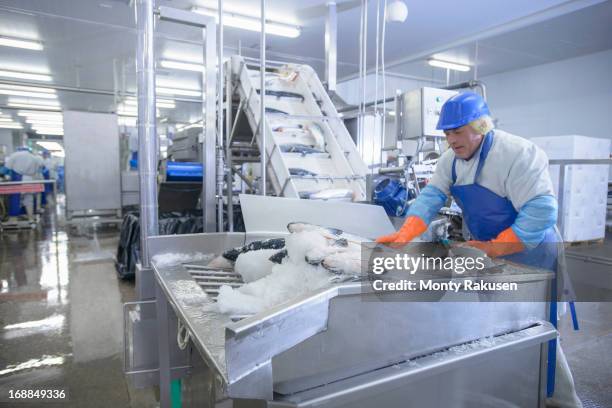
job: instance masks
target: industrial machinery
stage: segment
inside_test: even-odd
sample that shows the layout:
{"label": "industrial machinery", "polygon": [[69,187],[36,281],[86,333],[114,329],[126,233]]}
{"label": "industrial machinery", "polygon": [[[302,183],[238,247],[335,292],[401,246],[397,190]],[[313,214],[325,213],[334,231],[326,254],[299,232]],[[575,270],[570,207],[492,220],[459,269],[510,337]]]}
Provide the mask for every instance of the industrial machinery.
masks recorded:
{"label": "industrial machinery", "polygon": [[[458,294],[447,301],[439,301],[422,292],[415,301],[385,302],[364,291],[360,283],[342,283],[310,293],[254,315],[221,314],[215,304],[220,285],[241,286],[242,278],[232,271],[207,268],[201,253],[215,253],[256,240],[283,235],[285,225],[299,217],[302,221],[342,228],[353,233],[374,237],[394,230],[381,207],[369,205],[337,202],[323,202],[256,196],[240,196],[247,233],[217,233],[149,238],[156,284],[156,300],[131,304],[126,314],[126,357],[128,374],[159,373],[162,394],[169,389],[171,379],[182,377],[183,404],[187,406],[213,406],[220,401],[231,399],[236,407],[312,407],[501,406],[544,406],[547,341],[556,336],[556,330],[546,320],[548,305],[544,302],[517,302],[490,293]],[[542,300],[550,288],[551,272],[506,263],[496,265],[483,275],[488,279],[517,282]],[[157,361],[146,361],[143,348],[131,329],[151,325],[151,317],[157,320],[157,331],[149,334],[148,351],[156,353]],[[151,349],[151,337],[159,342]]]}
{"label": "industrial machinery", "polygon": [[276,64],[265,72],[266,89],[265,93],[266,113],[264,117],[264,135],[260,131],[260,119],[261,93],[258,87],[260,80],[259,64],[250,63],[241,56],[231,56],[231,77],[233,82],[228,91],[233,89],[235,98],[239,101],[231,128],[226,149],[230,150],[228,167],[235,172],[234,166],[246,162],[259,161],[261,147],[265,137],[268,177],[273,193],[278,196],[317,199],[338,198],[342,191],[349,201],[363,201],[365,197],[365,177],[367,169],[337,111],[314,70],[308,65]]}

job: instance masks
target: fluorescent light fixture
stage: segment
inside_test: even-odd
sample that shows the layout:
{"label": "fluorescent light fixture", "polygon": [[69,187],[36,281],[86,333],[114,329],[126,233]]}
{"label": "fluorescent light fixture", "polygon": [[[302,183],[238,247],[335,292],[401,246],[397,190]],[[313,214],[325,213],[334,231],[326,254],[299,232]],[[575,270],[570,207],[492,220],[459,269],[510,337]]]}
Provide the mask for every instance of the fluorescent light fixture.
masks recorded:
{"label": "fluorescent light fixture", "polygon": [[17,113],[18,116],[24,116],[30,118],[54,118],[63,119],[63,117],[62,113],[58,112],[47,112],[35,111],[23,110],[19,110]]}
{"label": "fluorescent light fixture", "polygon": [[[174,101],[173,100],[165,99],[157,99],[156,102],[156,107],[159,108],[163,108],[174,109],[176,106]],[[137,101],[134,99],[127,99],[123,102],[128,109],[132,107],[137,107]]]}
{"label": "fluorescent light fixture", "polygon": [[[231,27],[252,31],[261,32],[261,21],[259,17],[248,16],[234,13],[225,12],[223,16],[224,25]],[[301,28],[297,26],[275,22],[267,20],[265,29],[267,34],[293,38],[298,37],[301,33]],[[195,7],[191,10],[197,13],[214,17],[218,21],[218,10],[209,8],[201,8]]]}
{"label": "fluorescent light fixture", "polygon": [[0,46],[5,46],[39,51],[43,50],[43,46],[41,42],[31,40],[21,39],[3,36],[0,36]]}
{"label": "fluorescent light fixture", "polygon": [[156,92],[160,94],[170,95],[174,95],[191,96],[197,97],[201,96],[201,91],[182,89],[173,88],[161,87],[157,87]]}
{"label": "fluorescent light fixture", "polygon": [[37,126],[32,126],[32,129],[36,131],[43,131],[50,130],[59,131],[63,131],[63,126],[59,125],[35,125]]}
{"label": "fluorescent light fixture", "polygon": [[44,74],[35,73],[18,71],[12,71],[8,70],[0,69],[0,77],[5,77],[21,79],[41,81],[49,82],[52,81],[52,77],[50,75]]}
{"label": "fluorescent light fixture", "polygon": [[177,61],[169,60],[161,60],[160,65],[164,68],[191,71],[202,72],[204,69],[204,65],[195,63]]}
{"label": "fluorescent light fixture", "polygon": [[21,124],[15,122],[11,123],[0,122],[0,128],[9,129],[22,129],[22,128]]}
{"label": "fluorescent light fixture", "polygon": [[10,107],[22,108],[31,109],[38,109],[48,111],[59,111],[62,109],[58,106],[48,106],[36,104],[24,103],[9,102],[8,105]]}
{"label": "fluorescent light fixture", "polygon": [[37,141],[36,143],[45,149],[51,151],[63,151],[63,146],[57,142],[51,141]]}
{"label": "fluorescent light fixture", "polygon": [[64,134],[63,130],[59,129],[38,129],[34,131],[37,132],[35,133],[42,135],[55,135],[60,136]]}
{"label": "fluorescent light fixture", "polygon": [[9,117],[0,117],[0,122],[13,122],[13,119]]}
{"label": "fluorescent light fixture", "polygon": [[34,124],[39,123],[56,123],[61,125],[64,121],[60,118],[38,118],[26,117],[26,123],[30,123]]}
{"label": "fluorescent light fixture", "polygon": [[33,92],[42,93],[56,94],[56,90],[52,88],[39,87],[31,86],[16,85],[8,84],[0,84],[0,88],[4,89],[17,90]]}
{"label": "fluorescent light fixture", "polygon": [[8,102],[11,103],[19,103],[30,104],[55,107],[60,107],[60,103],[56,100],[32,100],[28,98],[27,99],[13,98],[9,98]]}
{"label": "fluorescent light fixture", "polygon": [[438,60],[433,58],[429,58],[427,63],[431,66],[448,69],[464,72],[466,72],[470,70],[470,66],[461,64]]}
{"label": "fluorescent light fixture", "polygon": [[55,157],[64,158],[65,156],[65,152],[63,151],[59,151],[55,152],[51,152],[51,155]]}
{"label": "fluorescent light fixture", "polygon": [[43,98],[50,99],[55,99],[57,98],[55,94],[45,93],[41,93],[25,91],[17,90],[5,89],[1,89],[0,87],[0,95],[9,95],[27,97]]}

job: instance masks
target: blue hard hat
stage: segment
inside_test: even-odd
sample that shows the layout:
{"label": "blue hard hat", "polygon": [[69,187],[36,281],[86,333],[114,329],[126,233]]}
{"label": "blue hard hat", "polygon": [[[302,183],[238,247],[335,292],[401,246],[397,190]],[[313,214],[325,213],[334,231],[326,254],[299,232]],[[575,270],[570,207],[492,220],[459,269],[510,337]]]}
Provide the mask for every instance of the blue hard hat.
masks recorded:
{"label": "blue hard hat", "polygon": [[436,128],[440,130],[445,130],[458,128],[467,124],[485,115],[490,115],[487,104],[481,96],[473,92],[465,92],[456,95],[448,99],[443,105],[438,123]]}

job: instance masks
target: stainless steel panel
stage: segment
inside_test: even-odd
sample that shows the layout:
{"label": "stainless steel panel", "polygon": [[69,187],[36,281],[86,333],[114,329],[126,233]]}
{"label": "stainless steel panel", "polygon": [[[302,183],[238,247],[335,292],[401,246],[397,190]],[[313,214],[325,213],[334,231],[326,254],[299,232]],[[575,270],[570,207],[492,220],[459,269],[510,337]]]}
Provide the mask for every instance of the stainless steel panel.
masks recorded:
{"label": "stainless steel panel", "polygon": [[121,208],[121,203],[119,149],[119,138],[116,114],[108,114],[69,111],[65,111],[63,117],[64,129],[65,169],[66,211],[101,210],[115,210]]}
{"label": "stainless steel panel", "polygon": [[296,199],[276,197],[267,197],[241,194],[240,199],[246,231],[251,232],[277,231],[287,233],[287,224],[291,222],[307,222],[319,225],[338,228],[351,233],[370,238],[391,233],[395,231],[383,208],[379,206],[355,203]]}
{"label": "stainless steel panel", "polygon": [[138,171],[121,171],[121,187],[123,192],[139,192],[139,186]]}
{"label": "stainless steel panel", "polygon": [[361,408],[382,407],[438,407],[442,406],[457,407],[543,407],[543,395],[539,394],[540,380],[544,376],[545,366],[540,364],[542,355],[546,352],[546,342],[556,336],[556,330],[547,322],[523,330],[498,337],[493,344],[483,343],[473,343],[465,346],[387,367],[286,397],[279,396],[274,402],[269,402],[268,407],[357,407]]}
{"label": "stainless steel panel", "polygon": [[[522,329],[538,321],[546,319],[546,303],[476,302],[381,302],[364,300],[361,295],[334,298],[330,300],[329,316],[326,329],[273,359],[275,391],[285,395],[344,378],[448,347],[485,337]],[[380,346],[384,338],[384,347]]]}

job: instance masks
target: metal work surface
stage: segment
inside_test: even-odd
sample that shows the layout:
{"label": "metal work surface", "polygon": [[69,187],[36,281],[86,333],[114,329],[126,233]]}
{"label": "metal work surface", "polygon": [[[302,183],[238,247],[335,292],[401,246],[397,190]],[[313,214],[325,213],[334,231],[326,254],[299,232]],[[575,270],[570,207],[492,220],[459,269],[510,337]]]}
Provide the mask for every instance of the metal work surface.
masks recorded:
{"label": "metal work surface", "polygon": [[[362,294],[361,284],[355,283],[340,284],[308,294],[249,317],[222,314],[217,309],[215,303],[219,282],[227,282],[237,287],[242,282],[232,272],[206,269],[203,264],[190,262],[184,265],[158,266],[153,262],[156,280],[178,318],[188,329],[193,343],[208,366],[220,375],[227,387],[228,395],[235,398],[251,398],[271,400],[274,392],[288,395],[307,390],[325,383],[337,381],[477,339],[525,329],[546,318],[546,303],[495,302],[478,303],[476,294],[474,301],[442,302],[393,302],[367,301]],[[549,276],[545,274],[527,273],[529,278],[526,284],[537,284],[540,291],[545,291]],[[226,240],[225,234],[214,234],[210,239]],[[381,347],[380,339],[385,339],[385,347]]]}

